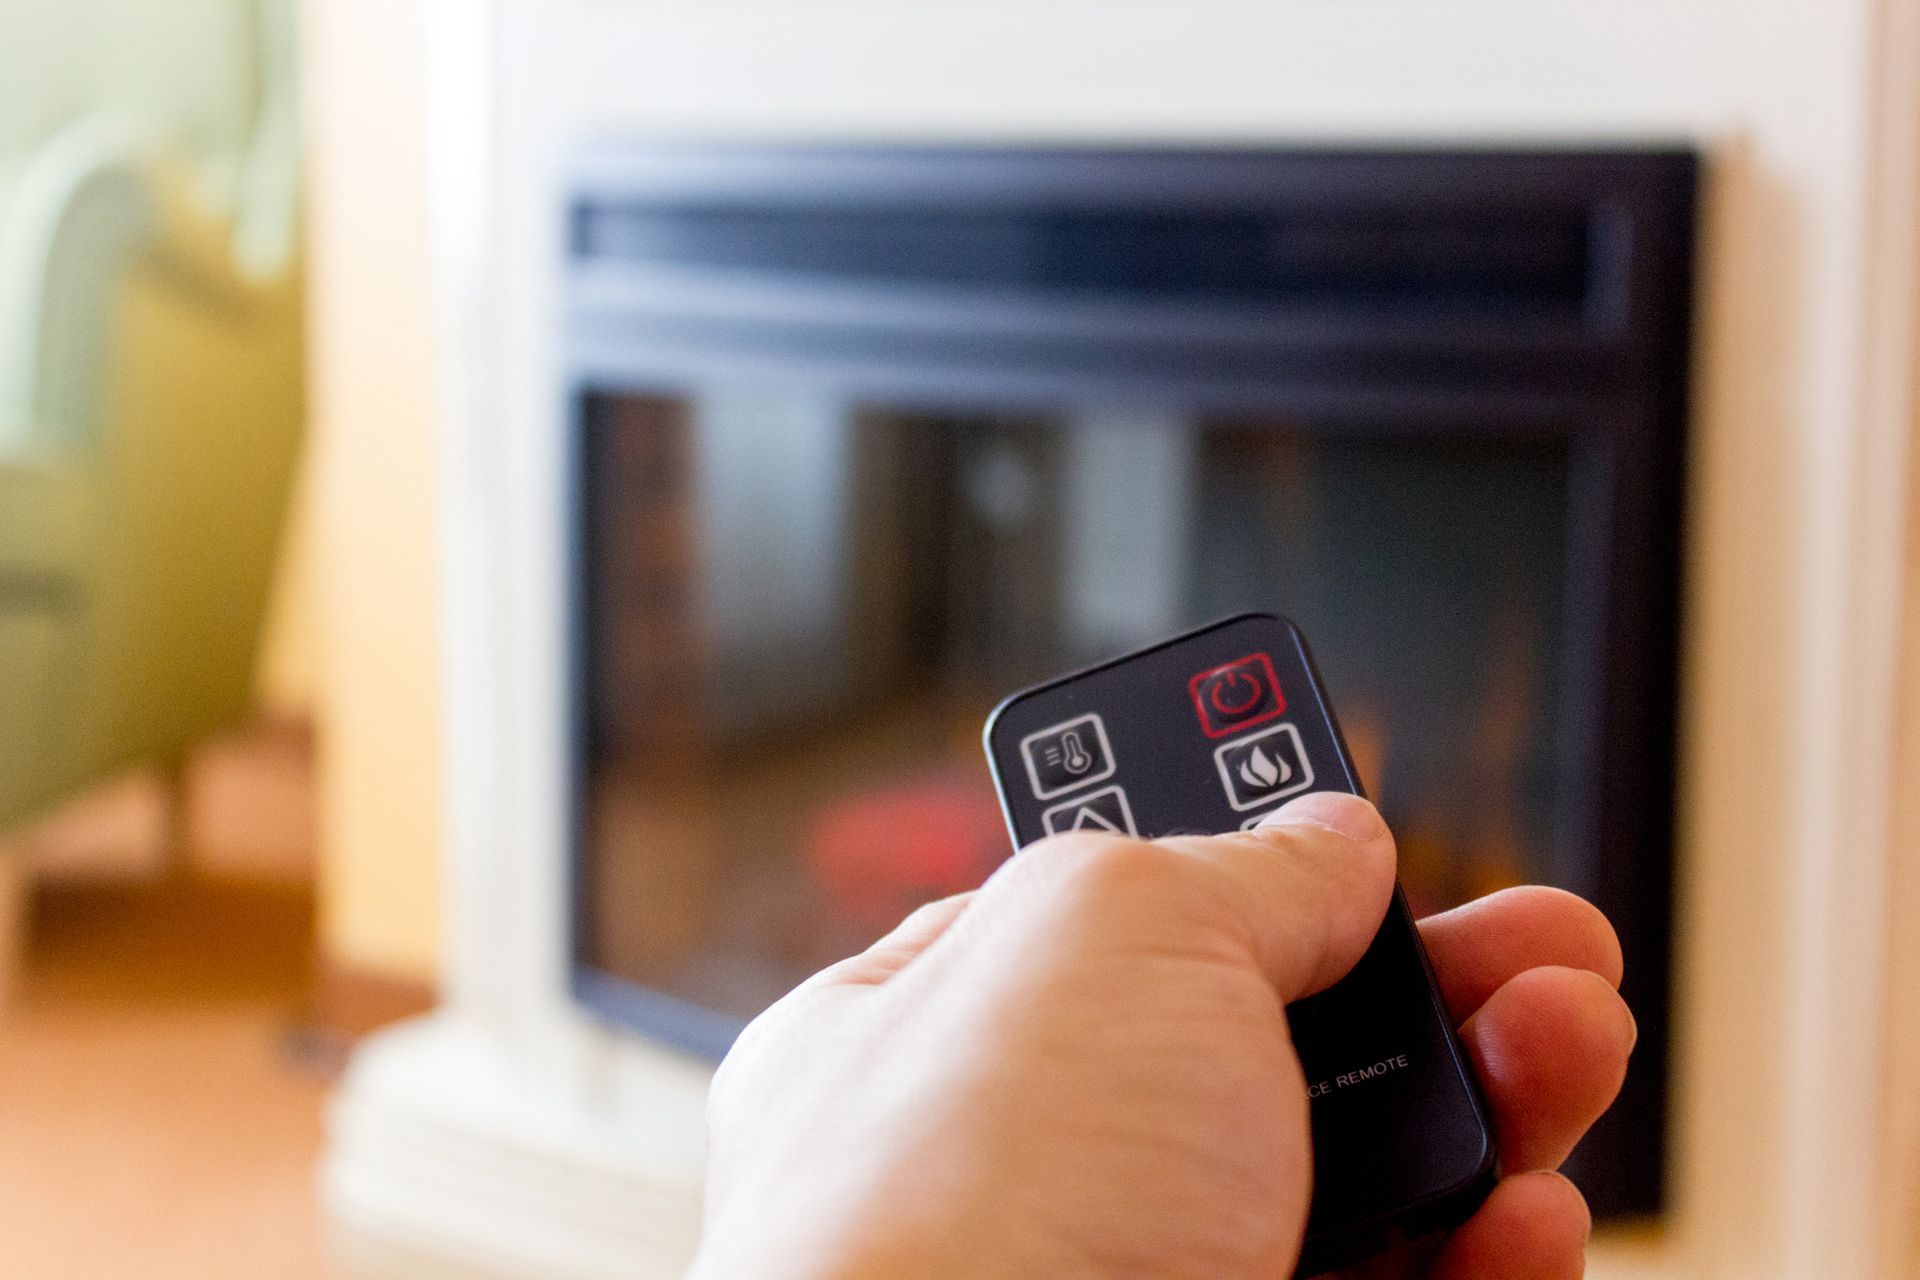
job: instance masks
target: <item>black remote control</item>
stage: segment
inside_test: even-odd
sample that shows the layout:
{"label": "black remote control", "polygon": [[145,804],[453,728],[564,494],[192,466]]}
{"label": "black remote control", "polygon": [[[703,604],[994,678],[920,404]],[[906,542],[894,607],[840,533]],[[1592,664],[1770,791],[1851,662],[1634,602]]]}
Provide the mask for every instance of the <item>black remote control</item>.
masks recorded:
{"label": "black remote control", "polygon": [[[1303,638],[1290,621],[1252,613],[1227,620],[1012,696],[995,709],[985,730],[986,749],[1016,847],[1072,830],[1108,831],[1147,838],[1248,828],[1296,795],[1320,789],[1364,794]],[[1384,923],[1357,967],[1334,987],[1288,1007],[1290,1029],[1310,1087],[1314,1172],[1313,1195],[1299,1275],[1311,1275],[1371,1256],[1397,1241],[1456,1226],[1475,1211],[1497,1180],[1495,1147],[1487,1109],[1438,987],[1404,896],[1397,888]]]}

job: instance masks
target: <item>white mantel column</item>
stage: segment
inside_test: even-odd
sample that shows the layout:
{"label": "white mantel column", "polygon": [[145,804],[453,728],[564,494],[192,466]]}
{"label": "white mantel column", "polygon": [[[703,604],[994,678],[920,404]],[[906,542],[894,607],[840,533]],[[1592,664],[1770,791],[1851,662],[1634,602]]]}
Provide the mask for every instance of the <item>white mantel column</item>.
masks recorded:
{"label": "white mantel column", "polygon": [[427,35],[428,119],[394,124],[428,129],[436,291],[442,343],[440,427],[447,834],[442,1008],[371,1038],[356,1054],[333,1104],[321,1183],[342,1257],[353,1274],[371,1277],[537,1277],[541,1280],[663,1280],[681,1273],[697,1236],[706,1064],[615,1036],[587,1021],[567,995],[559,733],[560,521],[556,487],[523,484],[530,475],[558,476],[557,438],[512,437],[493,412],[499,363],[493,6],[464,0],[417,0]]}

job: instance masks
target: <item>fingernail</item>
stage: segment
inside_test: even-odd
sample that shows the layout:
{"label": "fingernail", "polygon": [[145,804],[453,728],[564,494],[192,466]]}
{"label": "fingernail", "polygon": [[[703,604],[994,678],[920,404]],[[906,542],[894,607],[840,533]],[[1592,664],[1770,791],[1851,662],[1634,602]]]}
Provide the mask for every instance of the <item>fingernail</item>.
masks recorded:
{"label": "fingernail", "polygon": [[1261,828],[1301,824],[1310,824],[1333,830],[1355,841],[1364,842],[1373,840],[1383,834],[1385,825],[1377,810],[1364,799],[1340,792],[1317,792],[1294,800],[1268,816],[1257,825]]}
{"label": "fingernail", "polygon": [[1621,1007],[1626,1015],[1629,1028],[1629,1047],[1628,1052],[1630,1055],[1637,1044],[1639,1034],[1637,1019],[1630,1008],[1623,1003]]}

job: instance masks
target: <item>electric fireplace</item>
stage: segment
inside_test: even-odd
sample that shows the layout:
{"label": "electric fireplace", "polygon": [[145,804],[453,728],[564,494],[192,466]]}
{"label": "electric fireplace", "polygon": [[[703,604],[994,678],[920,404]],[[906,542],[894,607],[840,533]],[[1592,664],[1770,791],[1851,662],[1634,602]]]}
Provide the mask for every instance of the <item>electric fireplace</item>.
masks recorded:
{"label": "electric fireplace", "polygon": [[1367,785],[1397,830],[1407,893],[1423,913],[1520,881],[1555,883],[1595,900],[1620,928],[1641,1046],[1621,1100],[1577,1153],[1571,1170],[1601,1214],[1656,1212],[1663,1191],[1678,592],[1696,161],[1686,152],[1037,151],[610,147],[582,158],[571,186],[565,375],[572,433],[574,986],[578,999],[623,1025],[716,1055],[746,1020],[809,972],[866,945],[921,901],[974,886],[1010,852],[977,737],[987,710],[1015,687],[1222,615],[1256,609],[1292,615],[1311,639]]}

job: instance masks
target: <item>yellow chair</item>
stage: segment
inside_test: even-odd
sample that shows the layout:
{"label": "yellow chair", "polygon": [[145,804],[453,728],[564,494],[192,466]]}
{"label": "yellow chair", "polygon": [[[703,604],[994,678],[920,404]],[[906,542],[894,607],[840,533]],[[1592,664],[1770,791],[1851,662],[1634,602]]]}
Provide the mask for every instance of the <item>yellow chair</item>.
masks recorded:
{"label": "yellow chair", "polygon": [[133,764],[174,762],[209,732],[244,715],[301,423],[296,131],[291,4],[268,0],[0,0],[0,831]]}

